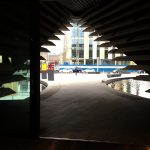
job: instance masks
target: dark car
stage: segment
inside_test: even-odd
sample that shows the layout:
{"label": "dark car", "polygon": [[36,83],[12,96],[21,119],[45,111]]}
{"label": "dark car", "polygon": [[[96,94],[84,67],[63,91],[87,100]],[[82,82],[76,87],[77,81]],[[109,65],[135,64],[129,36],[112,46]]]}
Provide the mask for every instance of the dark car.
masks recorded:
{"label": "dark car", "polygon": [[114,73],[127,74],[129,74],[128,70],[118,69],[114,70],[113,73]]}
{"label": "dark car", "polygon": [[82,72],[82,68],[78,67],[75,67],[73,70],[74,74],[75,72],[80,73]]}

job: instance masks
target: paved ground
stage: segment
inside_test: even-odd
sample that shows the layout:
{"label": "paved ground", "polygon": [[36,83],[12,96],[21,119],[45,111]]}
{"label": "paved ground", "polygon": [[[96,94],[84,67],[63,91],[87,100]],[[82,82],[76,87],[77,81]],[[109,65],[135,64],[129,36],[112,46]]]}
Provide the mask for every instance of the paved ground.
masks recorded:
{"label": "paved ground", "polygon": [[49,87],[42,93],[41,98],[41,137],[52,137],[65,138],[80,139],[101,141],[118,142],[124,143],[141,145],[142,144],[150,144],[150,100],[129,95],[116,91],[108,87],[103,83],[101,83],[101,80],[106,77],[105,75],[79,74],[76,77],[75,74],[57,74],[55,77],[55,82],[49,82]]}
{"label": "paved ground", "polygon": [[150,148],[149,146],[142,146],[128,145],[112,143],[96,142],[84,141],[70,140],[66,140],[58,139],[60,140],[54,139],[47,139],[23,138],[15,139],[17,138],[6,138],[8,139],[3,138],[1,139],[0,140],[0,149],[3,150],[149,150]]}

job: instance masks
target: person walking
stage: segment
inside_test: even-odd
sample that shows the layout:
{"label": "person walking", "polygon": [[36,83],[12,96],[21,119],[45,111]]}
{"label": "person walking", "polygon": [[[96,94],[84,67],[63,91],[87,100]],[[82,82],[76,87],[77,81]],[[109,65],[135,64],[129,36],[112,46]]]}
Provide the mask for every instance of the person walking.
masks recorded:
{"label": "person walking", "polygon": [[77,77],[77,75],[78,70],[76,66],[75,69],[75,73]]}

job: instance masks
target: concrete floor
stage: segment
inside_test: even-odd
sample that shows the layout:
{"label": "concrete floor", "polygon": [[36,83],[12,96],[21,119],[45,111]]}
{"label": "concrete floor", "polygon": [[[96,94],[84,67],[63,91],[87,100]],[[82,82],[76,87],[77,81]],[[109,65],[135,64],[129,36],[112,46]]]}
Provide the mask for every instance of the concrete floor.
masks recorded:
{"label": "concrete floor", "polygon": [[89,74],[78,74],[76,77],[75,74],[57,74],[54,81],[49,82],[49,87],[42,92],[41,99],[41,137],[53,137],[64,138],[79,139],[110,142],[141,145],[146,144],[150,144],[150,99],[141,98],[127,94],[122,93],[108,87],[100,81],[106,77],[106,76],[102,74],[95,74],[97,75]]}
{"label": "concrete floor", "polygon": [[73,140],[67,140],[47,139],[21,138],[18,139],[14,138],[13,139],[9,138],[6,139],[2,138],[4,139],[0,139],[0,149],[3,150],[149,150],[150,148],[149,146],[142,146],[128,145],[112,143],[98,142],[81,141]]}

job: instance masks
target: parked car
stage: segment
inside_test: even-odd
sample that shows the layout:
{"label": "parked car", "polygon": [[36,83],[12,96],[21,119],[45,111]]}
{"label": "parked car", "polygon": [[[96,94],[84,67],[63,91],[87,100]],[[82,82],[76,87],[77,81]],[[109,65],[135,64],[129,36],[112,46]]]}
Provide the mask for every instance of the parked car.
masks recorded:
{"label": "parked car", "polygon": [[113,71],[108,73],[107,76],[108,78],[117,77],[121,77],[122,71],[124,70],[118,69],[114,70]]}
{"label": "parked car", "polygon": [[117,77],[121,77],[121,73],[108,73],[107,76],[108,78]]}
{"label": "parked car", "polygon": [[74,71],[70,68],[67,68],[59,70],[59,73],[72,73]]}
{"label": "parked car", "polygon": [[73,70],[74,74],[75,72],[80,73],[82,72],[82,68],[78,67],[75,67]]}
{"label": "parked car", "polygon": [[143,70],[138,70],[137,73],[142,74],[146,72]]}
{"label": "parked car", "polygon": [[129,73],[128,70],[118,69],[115,70],[114,69],[112,73],[124,74],[128,74]]}
{"label": "parked car", "polygon": [[89,68],[82,71],[84,73],[92,72],[95,72],[95,70],[91,68]]}

